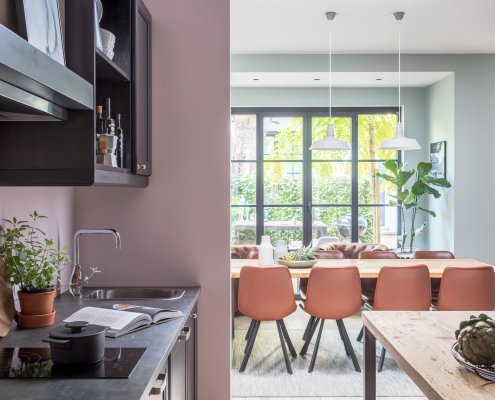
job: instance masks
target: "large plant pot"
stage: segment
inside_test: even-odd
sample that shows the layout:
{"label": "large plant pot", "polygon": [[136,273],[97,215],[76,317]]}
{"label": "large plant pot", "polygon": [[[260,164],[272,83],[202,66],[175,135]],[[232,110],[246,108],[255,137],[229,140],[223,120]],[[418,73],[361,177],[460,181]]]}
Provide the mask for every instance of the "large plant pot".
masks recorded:
{"label": "large plant pot", "polygon": [[415,252],[420,250],[420,249],[413,247],[412,249],[408,246],[406,246],[403,253],[401,253],[401,249],[400,248],[394,249],[390,249],[390,251],[395,252],[397,255],[399,259],[413,259]]}
{"label": "large plant pot", "polygon": [[25,293],[18,290],[18,297],[21,310],[18,315],[19,319],[19,326],[26,328],[38,328],[52,325],[54,321],[55,311],[53,310],[53,306],[55,294],[55,290],[52,289],[51,291],[47,291],[35,293]]}

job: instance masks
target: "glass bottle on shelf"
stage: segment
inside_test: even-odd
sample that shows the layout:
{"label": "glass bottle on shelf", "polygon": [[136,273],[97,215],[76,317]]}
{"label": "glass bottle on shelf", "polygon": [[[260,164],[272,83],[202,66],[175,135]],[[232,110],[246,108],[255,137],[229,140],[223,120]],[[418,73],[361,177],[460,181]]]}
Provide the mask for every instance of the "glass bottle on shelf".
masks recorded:
{"label": "glass bottle on shelf", "polygon": [[117,158],[119,163],[119,167],[121,168],[125,168],[124,159],[123,135],[123,131],[121,127],[121,114],[117,114],[116,117],[116,134],[118,137],[119,144],[118,145],[117,154]]}
{"label": "glass bottle on shelf", "polygon": [[103,111],[102,106],[96,106],[96,134],[98,139],[98,136],[104,133],[104,131],[105,121],[103,117]]}
{"label": "glass bottle on shelf", "polygon": [[105,133],[108,134],[115,134],[115,122],[111,117],[111,99],[106,97],[105,121]]}

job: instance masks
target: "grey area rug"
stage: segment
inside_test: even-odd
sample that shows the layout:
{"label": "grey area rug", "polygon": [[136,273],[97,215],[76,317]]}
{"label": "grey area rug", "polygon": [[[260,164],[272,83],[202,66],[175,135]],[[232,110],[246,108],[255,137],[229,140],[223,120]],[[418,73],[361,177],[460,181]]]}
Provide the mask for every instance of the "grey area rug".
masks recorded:
{"label": "grey area rug", "polygon": [[[246,343],[245,336],[248,330],[237,330],[233,346],[232,386],[232,397],[363,397],[363,374],[355,371],[351,360],[347,357],[337,329],[324,329],[314,370],[311,374],[307,373],[317,335],[317,331],[305,356],[290,357],[294,375],[287,374],[277,330],[259,330],[245,373],[238,373],[243,358]],[[387,353],[383,371],[377,374],[377,396],[386,397],[423,397],[423,394]],[[363,368],[363,344],[356,341],[360,330],[347,330],[361,368]],[[289,330],[289,335],[297,352],[301,351],[303,330]],[[377,365],[381,348],[377,341]],[[325,321],[325,325],[335,323],[334,321]]]}

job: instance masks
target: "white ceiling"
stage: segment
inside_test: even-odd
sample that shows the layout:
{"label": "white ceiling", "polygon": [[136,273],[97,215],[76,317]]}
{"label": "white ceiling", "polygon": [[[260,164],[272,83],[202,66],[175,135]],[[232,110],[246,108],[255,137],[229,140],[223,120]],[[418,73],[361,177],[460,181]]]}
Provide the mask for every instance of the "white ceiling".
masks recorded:
{"label": "white ceiling", "polygon": [[[233,72],[231,75],[231,87],[328,87],[329,83],[329,73],[305,72],[264,72],[260,73],[248,72]],[[399,83],[398,72],[386,72],[382,73],[370,72],[334,72],[332,75],[332,87],[397,87]],[[425,87],[434,83],[450,74],[450,72],[401,72],[401,87]]]}
{"label": "white ceiling", "polygon": [[332,38],[333,53],[350,54],[371,54],[396,53],[398,49],[398,23],[392,13],[403,10],[406,14],[401,24],[402,34],[402,52],[407,53],[495,53],[495,24],[492,19],[495,14],[495,0],[231,0],[231,49],[233,54],[311,54],[328,53],[329,22],[324,15],[328,11],[334,11],[338,13],[332,24]]}

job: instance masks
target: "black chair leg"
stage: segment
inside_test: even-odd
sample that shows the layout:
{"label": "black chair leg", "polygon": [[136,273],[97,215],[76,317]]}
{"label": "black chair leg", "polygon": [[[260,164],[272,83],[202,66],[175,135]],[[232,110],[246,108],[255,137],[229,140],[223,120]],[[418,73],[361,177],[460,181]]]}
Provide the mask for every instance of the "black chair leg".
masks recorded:
{"label": "black chair leg", "polygon": [[309,346],[311,340],[313,336],[319,321],[319,318],[316,318],[312,326],[304,344],[299,354],[301,355],[305,355]]}
{"label": "black chair leg", "polygon": [[385,358],[386,352],[385,348],[382,348],[382,350],[378,366],[377,371],[377,372],[381,372],[382,371]]}
{"label": "black chair leg", "polygon": [[249,340],[250,334],[251,336],[252,331],[255,321],[256,320],[251,320],[251,321],[248,331],[246,335],[245,340]]}
{"label": "black chair leg", "polygon": [[361,372],[361,370],[355,354],[354,350],[352,346],[343,322],[342,320],[337,320],[337,323],[340,327],[344,341],[344,344],[346,348],[346,353],[347,351],[349,356],[350,355],[352,361],[356,372]]}
{"label": "black chair leg", "polygon": [[361,342],[363,337],[364,331],[364,326],[363,326],[356,340],[359,342]]}
{"label": "black chair leg", "polygon": [[246,347],[244,359],[243,360],[239,372],[244,372],[245,369],[247,365],[247,363],[251,354],[252,350],[258,331],[260,324],[261,321],[256,321],[254,327],[253,326],[253,331],[249,340]]}
{"label": "black chair leg", "polygon": [[297,354],[291,341],[283,319],[280,320],[276,322],[280,322],[281,327],[282,329],[283,335],[286,341],[290,352],[292,356],[293,357],[297,357]]}
{"label": "black chair leg", "polygon": [[308,371],[308,373],[314,372],[313,371],[314,367],[318,351],[322,333],[324,324],[324,319],[322,319],[321,322],[320,327],[314,349],[310,364]]}
{"label": "black chair leg", "polygon": [[282,330],[282,325],[278,319],[277,322],[277,326],[280,340],[283,353],[286,366],[288,374],[292,374],[293,373],[289,358],[285,344],[284,337]]}
{"label": "black chair leg", "polygon": [[338,329],[341,339],[344,344],[345,349],[346,353],[349,357],[350,354],[350,352],[349,350],[346,342],[343,335],[341,325],[337,319],[337,325]]}
{"label": "black chair leg", "polygon": [[314,322],[316,318],[313,316],[311,316],[308,322],[307,326],[303,335],[302,339],[305,340],[307,339],[307,335],[308,335]]}

